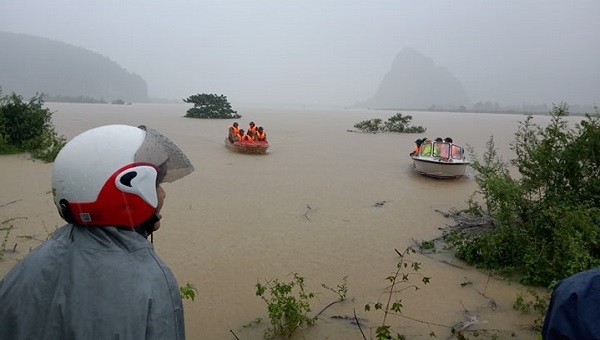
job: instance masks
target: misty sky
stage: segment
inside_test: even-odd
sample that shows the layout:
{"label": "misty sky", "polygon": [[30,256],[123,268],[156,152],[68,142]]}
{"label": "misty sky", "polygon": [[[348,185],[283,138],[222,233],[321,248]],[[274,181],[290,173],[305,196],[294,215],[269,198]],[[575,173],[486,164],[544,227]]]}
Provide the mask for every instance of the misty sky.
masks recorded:
{"label": "misty sky", "polygon": [[491,100],[504,105],[540,103],[600,104],[600,0],[526,0],[499,1],[477,0],[422,0],[344,1],[240,0],[231,1],[135,0],[0,0],[0,31],[24,33],[66,42],[105,55],[129,71],[140,75],[147,81],[150,97],[181,99],[196,93],[223,93],[235,105],[311,105],[346,106],[372,97],[396,55],[403,47],[412,47],[437,65],[447,68],[464,85],[471,102]]}

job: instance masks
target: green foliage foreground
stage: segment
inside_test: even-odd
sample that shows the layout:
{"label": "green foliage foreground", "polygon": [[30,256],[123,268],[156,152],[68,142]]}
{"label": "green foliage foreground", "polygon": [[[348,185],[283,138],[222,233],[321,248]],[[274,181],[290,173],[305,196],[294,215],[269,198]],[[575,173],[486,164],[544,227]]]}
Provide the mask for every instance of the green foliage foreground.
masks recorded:
{"label": "green foliage foreground", "polygon": [[367,132],[372,133],[383,132],[406,133],[421,133],[426,131],[426,128],[422,126],[414,126],[410,125],[413,117],[409,115],[404,116],[400,113],[397,114],[391,117],[385,122],[378,118],[362,121],[354,125],[354,128],[361,132]]}
{"label": "green foliage foreground", "polygon": [[[383,302],[381,298],[376,302],[370,302],[364,306],[365,311],[371,311],[372,309],[383,312],[382,320],[380,325],[376,327],[375,334],[377,339],[406,339],[403,335],[396,331],[394,331],[387,321],[388,316],[402,316],[404,307],[401,294],[408,290],[412,290],[417,291],[421,289],[417,283],[411,282],[412,276],[417,276],[424,285],[430,283],[431,278],[423,275],[419,271],[421,268],[421,263],[408,258],[408,256],[416,252],[409,246],[402,254],[396,250],[400,258],[396,265],[396,271],[385,279],[391,283],[383,297]],[[432,330],[429,337],[436,337]]]}
{"label": "green foliage foreground", "polygon": [[66,143],[65,139],[57,134],[51,121],[52,112],[48,109],[43,107],[44,102],[41,95],[36,95],[27,102],[23,101],[22,97],[14,93],[8,96],[2,96],[0,91],[0,154],[5,154],[25,152],[30,152],[33,157],[49,162],[53,161],[60,150]]}
{"label": "green foliage foreground", "polygon": [[[315,315],[311,315],[311,301],[316,294],[307,290],[304,277],[294,272],[291,282],[283,282],[276,278],[269,280],[264,284],[259,283],[255,285],[256,293],[266,304],[270,323],[263,336],[268,339],[284,337],[289,338],[299,329],[313,325],[319,320],[319,316],[328,308],[334,304],[347,301],[348,286],[347,282],[348,276],[344,276],[341,283],[335,287],[325,284],[321,284],[322,287],[336,294],[338,299],[328,305]],[[402,297],[407,293],[419,291],[421,286],[429,283],[431,279],[421,273],[421,263],[410,258],[417,252],[409,246],[404,252],[395,251],[400,256],[395,270],[385,278],[387,289],[376,301],[367,303],[364,307],[365,312],[373,311],[381,315],[381,321],[376,327],[369,327],[369,333],[374,330],[376,339],[405,339],[402,335],[390,325],[390,318],[403,316],[404,307]],[[362,327],[366,320],[358,318],[355,311],[352,321],[356,324],[364,339],[367,339]],[[262,322],[262,318],[258,318],[243,327],[248,327]],[[442,327],[451,328],[421,320],[409,318],[415,321]],[[350,319],[343,316],[336,316],[341,319]],[[435,337],[433,330],[429,335]]]}
{"label": "green foliage foreground", "polygon": [[179,287],[180,295],[182,299],[188,299],[192,301],[194,301],[197,294],[197,289],[195,285],[191,283],[187,282],[185,286],[181,286]]}
{"label": "green foliage foreground", "polygon": [[265,337],[269,338],[283,335],[290,337],[297,328],[301,328],[305,325],[311,325],[317,320],[317,316],[309,316],[308,314],[311,310],[309,300],[314,298],[314,293],[306,291],[305,287],[304,278],[295,273],[291,282],[287,283],[274,279],[263,284],[259,283],[256,284],[256,295],[262,298],[267,305],[268,315],[272,326],[266,330]]}
{"label": "green foliage foreground", "polygon": [[522,283],[547,286],[553,282],[587,269],[600,266],[600,114],[589,115],[573,128],[569,127],[565,118],[568,114],[568,106],[561,104],[552,110],[550,123],[544,128],[534,123],[531,116],[520,124],[511,148],[517,157],[509,162],[520,174],[514,178],[509,171],[509,164],[504,163],[498,155],[492,138],[488,143],[482,161],[473,156],[472,166],[477,172],[475,179],[484,203],[480,204],[470,201],[470,211],[491,216],[492,222],[489,227],[478,233],[452,233],[448,239],[457,247],[457,256],[471,264],[511,274],[520,274]]}
{"label": "green foliage foreground", "polygon": [[185,102],[194,104],[194,107],[187,110],[185,117],[211,119],[237,119],[242,117],[237,112],[232,109],[230,104],[228,101],[226,96],[214,94],[205,94],[203,93],[190,96],[183,101]]}

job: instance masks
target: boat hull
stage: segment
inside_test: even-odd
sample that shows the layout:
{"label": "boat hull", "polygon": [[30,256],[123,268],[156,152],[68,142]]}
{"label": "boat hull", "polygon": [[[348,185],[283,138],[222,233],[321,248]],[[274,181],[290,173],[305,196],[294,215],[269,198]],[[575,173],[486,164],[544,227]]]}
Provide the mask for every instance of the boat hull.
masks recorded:
{"label": "boat hull", "polygon": [[416,156],[412,156],[413,164],[416,171],[422,175],[437,178],[458,178],[463,176],[469,163],[469,162],[462,160],[443,161],[443,160],[432,158],[427,158]]}
{"label": "boat hull", "polygon": [[265,154],[269,147],[269,143],[265,141],[255,141],[251,142],[245,141],[242,142],[238,141],[231,143],[228,138],[225,138],[225,147],[235,152],[251,154]]}

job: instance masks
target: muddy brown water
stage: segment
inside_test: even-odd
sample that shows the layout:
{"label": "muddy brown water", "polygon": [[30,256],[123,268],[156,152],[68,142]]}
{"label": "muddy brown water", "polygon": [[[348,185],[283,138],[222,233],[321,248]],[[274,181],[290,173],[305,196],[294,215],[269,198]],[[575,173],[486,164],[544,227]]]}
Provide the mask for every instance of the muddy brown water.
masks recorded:
{"label": "muddy brown water", "polygon": [[[188,104],[145,104],[119,105],[46,103],[54,111],[53,120],[58,132],[69,139],[88,128],[111,123],[143,124],[161,131],[182,148],[196,167],[196,171],[183,179],[164,186],[167,193],[161,230],[153,237],[156,251],[175,273],[180,285],[190,282],[198,288],[196,301],[184,300],[186,332],[188,339],[260,339],[268,323],[266,304],[255,295],[255,283],[275,278],[288,283],[295,272],[304,277],[308,290],[317,294],[311,302],[313,313],[318,313],[338,296],[320,285],[335,287],[347,277],[347,300],[327,308],[314,326],[296,332],[292,339],[363,339],[360,329],[349,321],[355,313],[362,321],[361,327],[367,338],[372,337],[383,316],[379,311],[365,312],[364,304],[385,300],[388,282],[384,279],[395,271],[399,258],[395,250],[401,251],[415,242],[440,237],[440,228],[453,223],[437,212],[466,207],[466,201],[476,188],[471,168],[463,178],[454,180],[436,180],[417,175],[413,170],[408,155],[418,137],[451,137],[459,144],[472,146],[480,156],[485,149],[485,144],[492,135],[502,157],[507,160],[512,156],[509,146],[518,125],[526,116],[463,113],[401,112],[413,116],[412,124],[427,126],[425,134],[373,134],[347,132],[359,121],[374,118],[387,119],[397,111],[291,109],[287,108],[238,108],[240,126],[245,129],[251,120],[265,127],[271,146],[266,155],[248,155],[235,153],[225,148],[223,139],[232,120],[206,120],[183,118]],[[416,253],[411,259],[422,263],[421,273],[432,278],[429,285],[419,284],[420,290],[407,289],[401,293],[404,317],[388,316],[387,323],[408,338],[450,337],[450,327],[468,320],[466,312],[475,315],[473,329],[501,330],[501,337],[536,338],[529,328],[534,317],[514,312],[512,305],[518,293],[525,292],[525,287],[467,266],[448,254],[429,256]],[[56,212],[50,193],[51,164],[31,160],[25,155],[0,156],[2,179],[0,216],[15,225],[5,247],[17,251],[6,253],[0,265],[1,277],[24,255],[63,223]],[[548,117],[535,117],[536,122],[547,123]],[[253,325],[258,317],[264,321]]]}

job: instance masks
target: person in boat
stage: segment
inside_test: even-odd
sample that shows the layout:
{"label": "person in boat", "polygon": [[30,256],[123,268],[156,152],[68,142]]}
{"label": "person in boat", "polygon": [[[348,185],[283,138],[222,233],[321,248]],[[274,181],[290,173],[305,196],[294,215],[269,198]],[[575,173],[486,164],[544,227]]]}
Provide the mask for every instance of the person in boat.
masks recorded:
{"label": "person in boat", "polygon": [[237,134],[238,136],[239,131],[239,127],[238,122],[235,122],[229,127],[228,132],[228,138],[230,142],[234,142],[236,139]]}
{"label": "person in boat", "polygon": [[243,136],[242,141],[246,141],[250,142],[254,141],[254,133],[253,131],[249,131]]}
{"label": "person in boat", "polygon": [[267,141],[267,137],[265,131],[264,133],[264,128],[261,126],[260,126],[257,131],[255,135],[255,140],[260,141]]}
{"label": "person in boat", "polygon": [[147,238],[161,226],[161,211],[166,195],[161,183],[175,181],[193,172],[194,168],[182,150],[163,134],[144,126],[107,125],[91,129],[76,136],[61,149],[54,161],[51,180],[53,200],[59,214],[67,223],[54,231],[50,238],[31,251],[4,276],[0,283],[0,339],[185,339],[183,306],[178,284],[172,272],[156,253],[152,243]]}
{"label": "person in boat", "polygon": [[418,139],[416,140],[415,141],[415,147],[413,151],[409,155],[411,156],[418,155],[420,150],[420,148],[423,143],[423,139]]}
{"label": "person in boat", "polygon": [[600,269],[596,268],[577,273],[561,281],[555,286],[545,317],[541,334],[543,339],[600,339],[600,324],[597,319],[600,314]]}
{"label": "person in boat", "polygon": [[442,150],[442,153],[446,152],[444,153],[446,154],[441,154],[442,159],[443,158],[464,159],[464,152],[463,148],[453,143],[453,139],[450,137],[445,137],[443,141],[449,145],[449,149],[445,150]]}
{"label": "person in boat", "polygon": [[454,159],[464,159],[464,152],[463,148],[453,143],[453,139],[450,137],[445,137],[444,142],[448,143],[450,146],[449,152],[449,156]]}
{"label": "person in boat", "polygon": [[451,145],[450,143],[440,143],[439,146],[439,157],[443,160],[448,160],[450,159]]}
{"label": "person in boat", "polygon": [[440,157],[442,152],[443,144],[441,144],[445,141],[440,137],[435,138],[435,142],[433,152],[433,156],[436,157]]}
{"label": "person in boat", "polygon": [[421,155],[427,156],[431,156],[432,146],[432,142],[426,137],[422,139],[422,141],[421,145],[419,149]]}
{"label": "person in boat", "polygon": [[234,139],[236,139],[233,141],[242,141],[245,135],[245,133],[244,129],[239,129],[237,134],[236,134]]}
{"label": "person in boat", "polygon": [[457,159],[463,159],[465,158],[464,153],[464,149],[461,147],[457,145],[453,144],[450,145],[451,153],[452,158]]}
{"label": "person in boat", "polygon": [[440,159],[445,160],[449,160],[451,155],[451,151],[452,139],[453,138],[447,137],[443,139],[439,136],[436,140],[434,152],[434,156],[440,157]]}
{"label": "person in boat", "polygon": [[250,131],[255,132],[257,131],[257,127],[253,121],[252,120],[249,124],[249,126],[247,131],[250,132]]}

